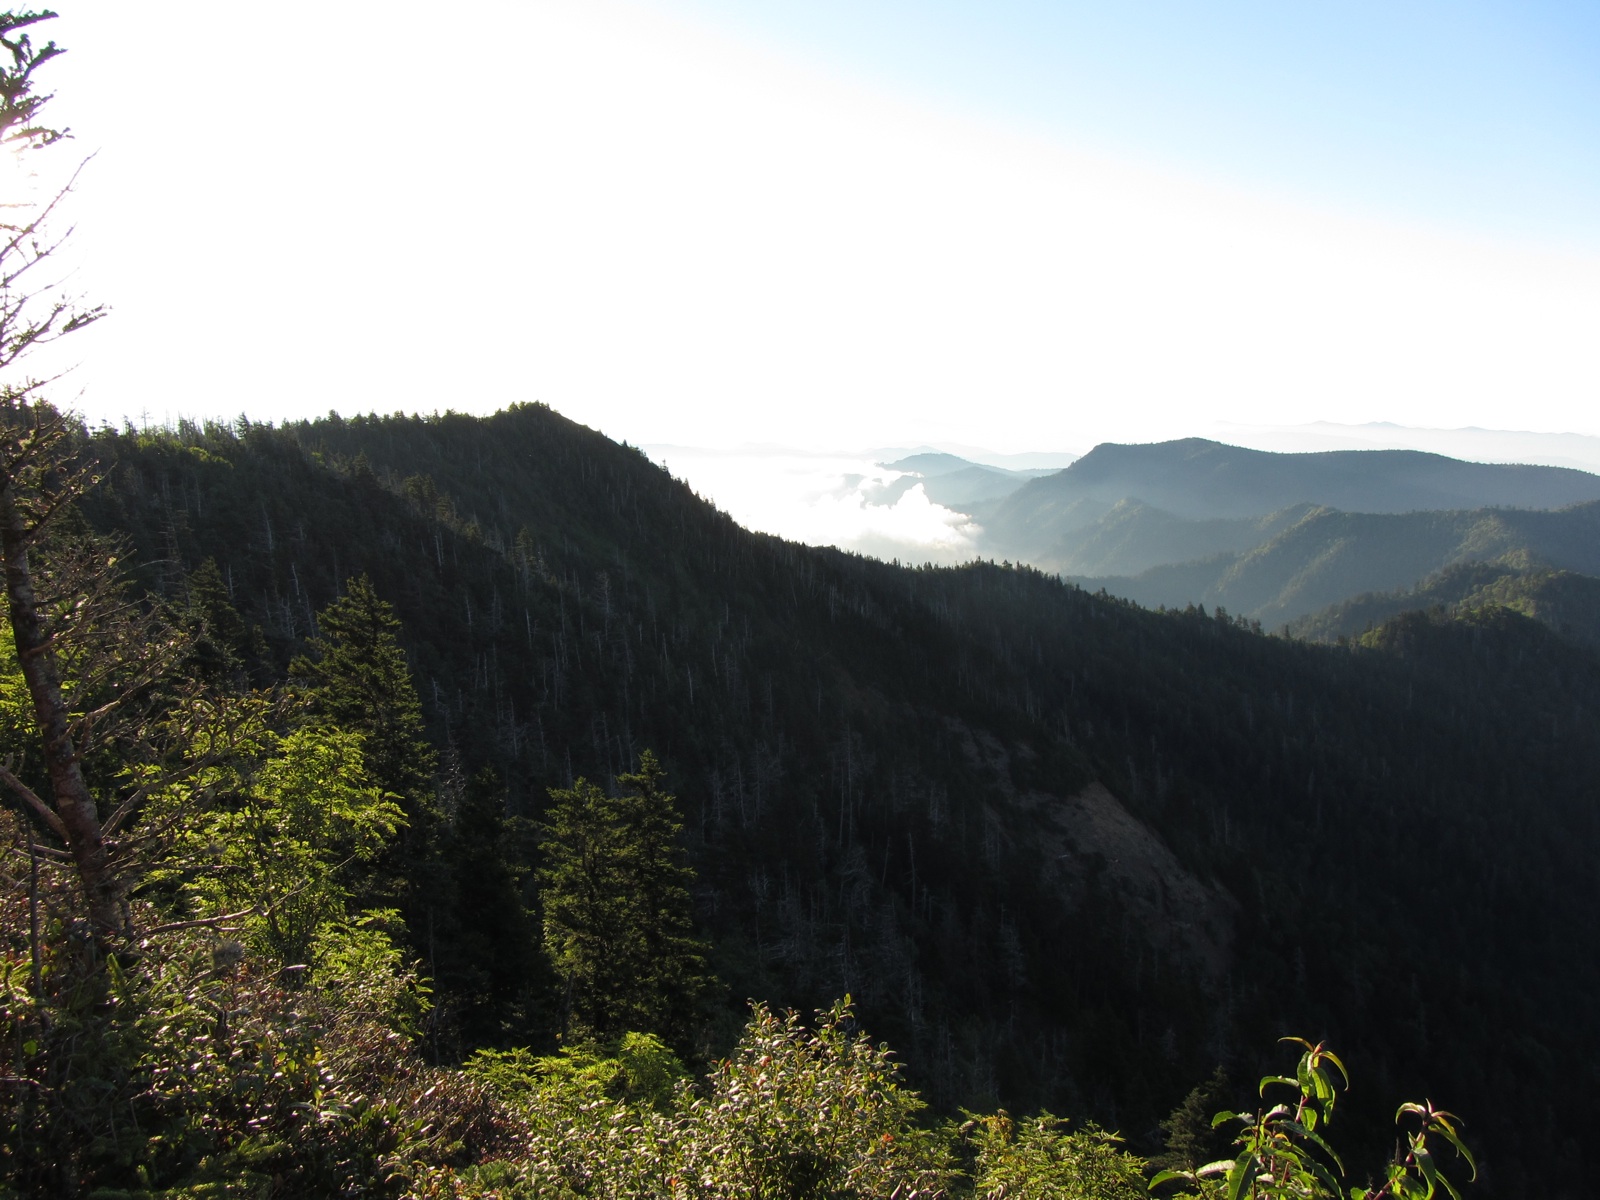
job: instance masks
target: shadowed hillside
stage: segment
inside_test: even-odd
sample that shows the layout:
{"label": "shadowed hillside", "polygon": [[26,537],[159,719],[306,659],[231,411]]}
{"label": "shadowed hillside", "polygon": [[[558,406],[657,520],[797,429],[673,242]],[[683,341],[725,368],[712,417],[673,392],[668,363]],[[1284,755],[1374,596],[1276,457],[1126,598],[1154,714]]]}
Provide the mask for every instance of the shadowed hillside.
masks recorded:
{"label": "shadowed hillside", "polygon": [[1393,514],[1346,513],[1325,509],[1313,510],[1257,547],[1241,554],[1221,554],[1207,560],[1156,567],[1134,577],[1081,580],[1151,607],[1199,602],[1219,606],[1275,626],[1364,593],[1405,589],[1421,579],[1455,564],[1478,562],[1526,568],[1534,565],[1600,576],[1600,503],[1588,503],[1553,512],[1511,509]]}

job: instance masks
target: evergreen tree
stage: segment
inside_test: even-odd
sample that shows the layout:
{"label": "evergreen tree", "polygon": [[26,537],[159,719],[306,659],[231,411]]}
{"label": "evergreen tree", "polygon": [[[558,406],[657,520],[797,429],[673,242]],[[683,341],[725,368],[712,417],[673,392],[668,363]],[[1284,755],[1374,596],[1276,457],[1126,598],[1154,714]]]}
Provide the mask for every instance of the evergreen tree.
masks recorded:
{"label": "evergreen tree", "polygon": [[463,780],[456,759],[453,781],[447,776],[446,828],[438,843],[444,875],[434,908],[434,924],[422,933],[428,971],[442,991],[440,1015],[459,1044],[440,1047],[442,1054],[475,1046],[512,1044],[529,1041],[535,1028],[547,1034],[554,1023],[551,975],[539,947],[539,929],[524,892],[525,869],[518,864],[531,857],[505,815],[505,786],[496,773],[486,767]]}
{"label": "evergreen tree", "polygon": [[254,636],[230,600],[225,582],[214,558],[207,557],[186,579],[187,603],[184,622],[194,639],[187,666],[192,675],[210,683],[234,682],[243,678],[250,667],[259,666],[259,627]]}
{"label": "evergreen tree", "polygon": [[1166,1152],[1150,1160],[1157,1168],[1196,1172],[1207,1163],[1223,1157],[1228,1143],[1227,1137],[1212,1126],[1212,1115],[1228,1096],[1229,1082],[1225,1070],[1219,1065],[1207,1081],[1191,1090],[1181,1104],[1159,1123]]}
{"label": "evergreen tree", "polygon": [[681,863],[676,798],[665,791],[663,770],[652,752],[643,753],[637,773],[618,776],[616,792],[610,794],[581,777],[571,789],[551,789],[552,806],[543,830],[541,880],[545,948],[565,987],[568,1034],[610,1039],[629,1031],[656,1033],[683,1047],[694,1030],[700,1005],[715,983],[705,963],[705,945],[693,938],[690,889],[695,873]]}
{"label": "evergreen tree", "polygon": [[309,639],[312,656],[300,656],[290,664],[290,675],[304,686],[314,719],[361,736],[365,776],[383,793],[396,799],[405,818],[398,836],[370,867],[370,876],[354,888],[360,907],[398,906],[410,931],[413,949],[426,958],[429,930],[438,924],[437,898],[446,891],[440,850],[441,818],[432,782],[438,756],[425,736],[421,705],[398,637],[401,623],[364,574],[347,582],[346,594],[318,615],[321,637]]}
{"label": "evergreen tree", "polygon": [[410,820],[433,816],[432,779],[437,757],[425,734],[421,703],[398,638],[402,627],[391,606],[379,597],[365,573],[348,581],[345,594],[317,616],[322,636],[309,639],[312,656],[295,658],[290,675],[304,682],[316,712],[334,725],[363,734],[368,775],[378,786],[401,797]]}

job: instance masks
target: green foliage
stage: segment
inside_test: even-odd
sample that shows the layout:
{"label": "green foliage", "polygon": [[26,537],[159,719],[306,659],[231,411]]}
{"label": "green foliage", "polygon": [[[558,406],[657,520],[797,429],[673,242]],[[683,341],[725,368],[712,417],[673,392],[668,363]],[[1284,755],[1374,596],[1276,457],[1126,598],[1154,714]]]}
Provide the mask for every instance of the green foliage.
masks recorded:
{"label": "green foliage", "polygon": [[696,1133],[686,1153],[685,1175],[700,1182],[703,1195],[762,1198],[910,1196],[935,1189],[949,1178],[949,1160],[940,1139],[913,1123],[925,1102],[900,1081],[901,1069],[885,1047],[850,1029],[852,1013],[847,999],[820,1016],[815,1029],[807,1031],[793,1012],[781,1018],[758,1003],[735,1052],[712,1073],[708,1094],[691,1102],[687,1113]]}
{"label": "green foliage", "polygon": [[0,624],[0,743],[8,747],[17,747],[27,744],[35,730],[30,696],[17,659],[14,637],[8,624]]}
{"label": "green foliage", "polygon": [[1164,1139],[1164,1153],[1152,1159],[1152,1165],[1160,1169],[1175,1169],[1193,1172],[1216,1158],[1223,1144],[1210,1119],[1228,1091],[1228,1078],[1222,1067],[1218,1066],[1207,1081],[1191,1090],[1180,1105],[1159,1123]]}
{"label": "green foliage", "polygon": [[545,864],[539,873],[546,950],[565,987],[570,1031],[581,1037],[611,1039],[629,1030],[650,1030],[683,1047],[694,1032],[700,1003],[713,984],[705,965],[705,945],[692,937],[691,870],[683,864],[675,797],[664,791],[664,771],[651,751],[643,752],[637,773],[619,775],[614,795],[581,778],[569,789],[552,789],[540,850]]}
{"label": "green foliage", "polygon": [[372,910],[353,918],[331,920],[319,928],[311,949],[315,983],[346,1013],[387,1025],[413,1037],[420,1033],[422,1020],[431,1006],[431,987],[421,979],[403,949],[403,926],[395,910]]}
{"label": "green foliage", "polygon": [[466,1062],[465,1071],[494,1089],[505,1101],[525,1110],[534,1110],[557,1094],[571,1092],[584,1097],[602,1097],[667,1112],[679,1085],[689,1077],[678,1057],[655,1035],[629,1032],[607,1051],[592,1042],[569,1047],[552,1056],[536,1056],[523,1047],[507,1051],[479,1050]]}
{"label": "green foliage", "polygon": [[170,873],[181,877],[204,918],[236,913],[250,947],[282,966],[315,966],[317,948],[328,949],[326,930],[346,918],[351,897],[350,866],[376,857],[405,821],[399,806],[367,781],[361,734],[323,726],[304,726],[281,735],[261,727],[239,743],[239,753],[188,782],[179,794],[155,797],[156,810],[187,811],[198,797],[215,797],[213,804],[186,822]]}
{"label": "green foliage", "polygon": [[1143,1161],[1120,1149],[1122,1140],[1090,1123],[1080,1130],[1067,1133],[1066,1122],[1047,1112],[1016,1122],[1003,1110],[991,1116],[968,1114],[971,1143],[975,1151],[974,1193],[989,1200],[1057,1200],[1130,1200],[1147,1195]]}
{"label": "green foliage", "polygon": [[885,1048],[852,1031],[849,1005],[840,1002],[808,1031],[793,1013],[780,1018],[758,1003],[734,1053],[715,1069],[701,1093],[689,1087],[676,1060],[658,1039],[629,1035],[606,1057],[588,1048],[545,1059],[521,1053],[481,1053],[468,1066],[469,1073],[522,1113],[530,1129],[527,1157],[515,1165],[512,1195],[791,1200],[926,1196],[957,1180],[942,1138],[915,1123],[924,1103],[900,1081],[900,1071]]}
{"label": "green foliage", "polygon": [[[1285,1040],[1304,1047],[1294,1076],[1267,1076],[1260,1081],[1260,1094],[1265,1101],[1269,1090],[1288,1093],[1288,1098],[1247,1114],[1217,1113],[1214,1125],[1239,1125],[1236,1157],[1204,1165],[1197,1170],[1165,1170],[1154,1176],[1152,1186],[1179,1179],[1204,1190],[1207,1179],[1219,1181],[1218,1193],[1231,1200],[1243,1197],[1319,1198],[1342,1200],[1346,1193],[1336,1177],[1345,1175],[1345,1166],[1325,1137],[1341,1088],[1349,1086],[1348,1074],[1341,1060],[1324,1046],[1293,1037]],[[1463,1157],[1475,1179],[1477,1165],[1459,1137],[1456,1117],[1430,1104],[1405,1103],[1396,1114],[1397,1123],[1414,1116],[1417,1128],[1405,1132],[1407,1150],[1390,1161],[1381,1186],[1349,1188],[1349,1200],[1432,1200],[1439,1188],[1460,1200],[1456,1186],[1445,1177],[1434,1158],[1438,1142],[1445,1142]]]}
{"label": "green foliage", "polygon": [[331,723],[363,735],[367,769],[375,785],[405,799],[411,819],[429,796],[436,756],[426,737],[420,702],[399,639],[402,625],[389,604],[380,599],[365,574],[348,580],[345,594],[317,615],[321,635],[307,640],[311,655],[299,657],[291,664],[291,676],[303,683],[315,709]]}
{"label": "green foliage", "polygon": [[0,820],[0,1050],[12,1080],[0,1096],[0,1181],[33,1194],[78,1195],[96,1188],[199,1195],[398,1195],[417,1169],[506,1150],[506,1115],[464,1077],[423,1067],[410,1043],[428,996],[395,945],[393,913],[351,914],[344,875],[351,863],[376,852],[399,820],[398,808],[364,781],[358,734],[316,727],[273,733],[258,702],[225,746],[192,746],[210,764],[174,783],[154,767],[129,768],[130,786],[155,783],[129,837],[161,848],[160,865],[135,892],[135,922],[145,935],[129,953],[98,963],[69,918],[75,881],[56,855],[32,862],[16,822]]}

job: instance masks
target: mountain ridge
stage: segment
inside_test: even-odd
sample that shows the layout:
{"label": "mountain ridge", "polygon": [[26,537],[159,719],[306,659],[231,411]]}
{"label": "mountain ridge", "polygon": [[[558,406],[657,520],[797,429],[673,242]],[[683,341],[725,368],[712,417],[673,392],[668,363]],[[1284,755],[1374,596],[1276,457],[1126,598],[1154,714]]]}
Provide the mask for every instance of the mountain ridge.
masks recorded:
{"label": "mountain ridge", "polygon": [[[1581,735],[1600,708],[1600,659],[1522,616],[1407,622],[1387,645],[1347,650],[1272,639],[1199,612],[1152,613],[1021,567],[906,568],[744,531],[646,458],[536,405],[484,417],[385,418],[84,433],[106,479],[85,507],[91,522],[132,539],[148,586],[167,595],[209,557],[281,670],[350,576],[364,572],[402,617],[410,662],[436,744],[502,781],[509,821],[537,821],[549,787],[613,777],[654,747],[683,803],[700,917],[734,993],[806,1009],[851,992],[868,1028],[897,1047],[935,1104],[1042,1106],[1089,1116],[1139,1137],[1220,1060],[1249,1075],[1262,1029],[1335,1035],[1407,1090],[1441,1096],[1483,1118],[1487,1159],[1510,1181],[1555,1150],[1539,1099],[1584,1117],[1594,1099],[1555,1069],[1554,1048],[1600,1046],[1600,1024],[1584,998],[1600,985],[1600,899],[1580,882],[1600,847],[1592,797],[1600,783],[1600,749]],[[1157,846],[1232,916],[1218,973],[1173,947],[1150,889],[1187,887]],[[1352,1132],[1387,1145],[1392,1117],[1351,1098]],[[1148,845],[1149,872],[1120,869],[1117,846]],[[1430,1039],[1418,1040],[1411,1015],[1425,1012]],[[1403,1005],[1383,981],[1406,980]]]}
{"label": "mountain ridge", "polygon": [[985,535],[992,545],[1032,560],[1065,534],[1087,522],[1082,517],[1099,505],[1104,511],[1130,497],[1186,520],[1258,518],[1303,503],[1355,512],[1384,513],[1495,507],[1555,508],[1600,498],[1600,476],[1571,468],[1472,463],[1416,450],[1341,450],[1287,454],[1233,447],[1205,439],[1192,438],[1144,445],[1102,444],[1057,474],[1025,484],[988,513]]}
{"label": "mountain ridge", "polygon": [[1315,508],[1243,553],[1219,553],[1209,559],[1162,564],[1135,576],[1076,578],[1082,586],[1101,587],[1151,607],[1173,607],[1192,602],[1216,604],[1274,626],[1306,616],[1358,594],[1406,589],[1448,567],[1471,562],[1560,569],[1591,576],[1600,575],[1600,502],[1589,502],[1555,510],[1501,509],[1374,514]]}

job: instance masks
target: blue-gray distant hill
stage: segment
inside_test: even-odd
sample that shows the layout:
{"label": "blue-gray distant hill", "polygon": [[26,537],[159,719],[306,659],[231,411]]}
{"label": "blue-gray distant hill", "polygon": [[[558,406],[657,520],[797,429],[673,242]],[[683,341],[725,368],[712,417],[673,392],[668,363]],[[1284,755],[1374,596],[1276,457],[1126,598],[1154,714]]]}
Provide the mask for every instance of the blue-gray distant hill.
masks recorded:
{"label": "blue-gray distant hill", "polygon": [[1449,567],[1470,563],[1491,564],[1514,570],[1553,569],[1600,577],[1600,501],[1554,511],[1495,509],[1384,514],[1343,512],[1326,508],[1313,509],[1254,548],[1242,553],[1219,553],[1208,558],[1169,562],[1130,576],[1073,576],[1079,584],[1128,598],[1148,607],[1181,607],[1192,602],[1216,606],[1274,627],[1364,594],[1404,590]]}
{"label": "blue-gray distant hill", "polygon": [[935,503],[960,511],[987,511],[987,505],[1002,500],[1030,481],[1058,473],[1053,469],[1035,469],[1017,470],[976,463],[952,454],[940,452],[922,452],[881,465],[907,473],[888,485],[872,497],[874,502],[892,504],[907,491],[921,483],[927,497]]}
{"label": "blue-gray distant hill", "polygon": [[[1471,463],[1419,451],[1385,450],[1282,454],[1234,447],[1201,438],[1142,445],[1102,444],[1061,472],[1025,483],[985,514],[986,551],[1071,571],[1072,535],[1102,522],[1122,501],[1134,501],[1163,515],[1171,538],[1170,521],[1251,521],[1303,505],[1377,514],[1494,508],[1554,509],[1600,498],[1600,476],[1571,468]],[[1192,530],[1203,549],[1186,557],[1240,549],[1247,529]]]}

